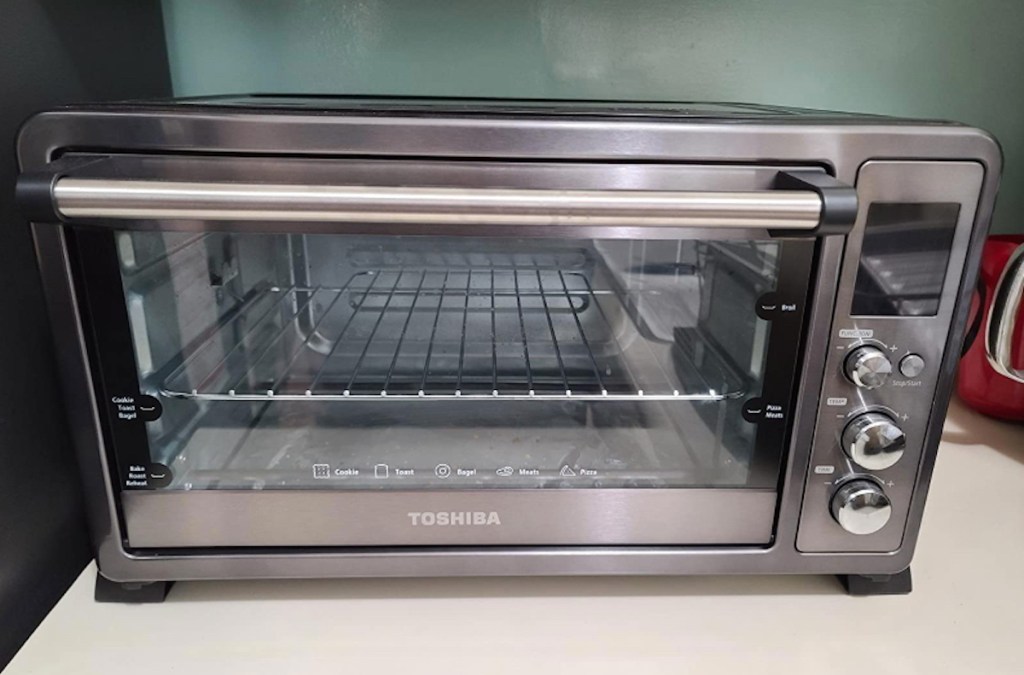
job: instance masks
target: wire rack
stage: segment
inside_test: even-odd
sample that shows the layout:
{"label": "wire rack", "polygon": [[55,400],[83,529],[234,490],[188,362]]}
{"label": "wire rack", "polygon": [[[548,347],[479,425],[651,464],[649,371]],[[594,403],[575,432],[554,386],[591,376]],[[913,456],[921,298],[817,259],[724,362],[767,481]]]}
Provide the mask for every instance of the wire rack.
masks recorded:
{"label": "wire rack", "polygon": [[183,353],[180,363],[164,381],[163,392],[167,396],[211,400],[280,400],[621,399],[719,401],[743,394],[711,380],[691,363],[680,363],[681,351],[638,330],[636,308],[643,306],[643,298],[625,298],[610,288],[594,288],[586,274],[549,269],[516,267],[481,269],[382,269],[357,272],[340,287],[303,286],[271,287],[251,297]]}

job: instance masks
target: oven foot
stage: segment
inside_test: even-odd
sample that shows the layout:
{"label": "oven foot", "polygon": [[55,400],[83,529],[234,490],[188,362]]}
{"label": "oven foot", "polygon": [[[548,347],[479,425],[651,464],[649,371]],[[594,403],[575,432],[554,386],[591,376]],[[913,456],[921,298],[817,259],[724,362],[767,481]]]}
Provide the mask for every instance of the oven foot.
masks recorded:
{"label": "oven foot", "polygon": [[112,581],[97,573],[95,586],[94,601],[101,603],[126,603],[130,604],[157,603],[163,602],[174,582],[170,581],[144,582],[125,583]]}
{"label": "oven foot", "polygon": [[837,575],[837,577],[850,596],[898,595],[910,594],[912,588],[911,571],[909,567],[901,572],[895,574],[881,575]]}

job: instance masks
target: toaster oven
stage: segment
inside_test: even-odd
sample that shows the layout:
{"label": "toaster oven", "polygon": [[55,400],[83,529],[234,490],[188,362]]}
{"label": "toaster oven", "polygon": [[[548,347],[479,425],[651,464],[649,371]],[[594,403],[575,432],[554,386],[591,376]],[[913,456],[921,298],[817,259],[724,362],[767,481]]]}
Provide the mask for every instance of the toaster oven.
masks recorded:
{"label": "toaster oven", "polygon": [[852,593],[907,592],[909,571],[1000,169],[999,146],[983,132],[955,124],[746,105],[586,103],[260,96],[62,108],[33,117],[20,132],[18,197],[34,232],[87,499],[102,599],[160,599],[171,580],[212,578],[455,575],[800,573],[841,575]]}

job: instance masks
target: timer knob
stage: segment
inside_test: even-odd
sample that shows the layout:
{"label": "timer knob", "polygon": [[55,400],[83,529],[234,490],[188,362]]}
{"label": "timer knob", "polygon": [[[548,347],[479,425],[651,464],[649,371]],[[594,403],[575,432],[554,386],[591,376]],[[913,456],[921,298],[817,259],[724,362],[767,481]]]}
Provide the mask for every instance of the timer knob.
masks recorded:
{"label": "timer knob", "polygon": [[882,529],[890,519],[892,510],[891,503],[880,486],[869,480],[858,479],[843,484],[832,497],[830,508],[832,515],[842,528],[851,534],[860,535],[872,534]]}
{"label": "timer knob", "polygon": [[903,455],[906,445],[905,434],[892,418],[882,413],[870,412],[858,416],[849,423],[842,434],[843,451],[858,465],[873,472],[886,469],[897,463]]}
{"label": "timer knob", "polygon": [[844,371],[849,380],[859,387],[866,389],[874,389],[883,385],[892,371],[892,365],[887,355],[879,348],[867,344],[853,349],[844,362]]}

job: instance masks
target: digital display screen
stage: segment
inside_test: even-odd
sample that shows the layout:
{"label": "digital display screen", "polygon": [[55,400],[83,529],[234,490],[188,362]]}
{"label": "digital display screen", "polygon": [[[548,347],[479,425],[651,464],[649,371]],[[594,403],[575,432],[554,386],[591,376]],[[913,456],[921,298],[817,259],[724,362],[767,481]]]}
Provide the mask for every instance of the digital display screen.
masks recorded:
{"label": "digital display screen", "polygon": [[869,208],[851,311],[856,316],[935,316],[938,311],[960,207],[960,203],[895,203],[875,202]]}

